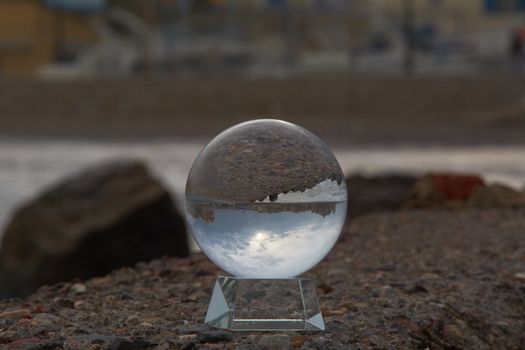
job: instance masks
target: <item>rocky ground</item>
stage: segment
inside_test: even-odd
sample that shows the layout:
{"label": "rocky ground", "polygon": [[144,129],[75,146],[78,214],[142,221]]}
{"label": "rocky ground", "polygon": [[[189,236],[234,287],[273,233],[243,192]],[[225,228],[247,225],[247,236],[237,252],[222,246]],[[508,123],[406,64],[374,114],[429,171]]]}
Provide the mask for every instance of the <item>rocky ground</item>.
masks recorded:
{"label": "rocky ground", "polygon": [[353,221],[346,228],[338,244],[324,261],[306,275],[315,279],[326,324],[328,331],[307,333],[291,332],[234,333],[204,328],[203,321],[212,287],[219,270],[200,253],[185,259],[166,258],[115,271],[107,276],[43,287],[35,294],[24,300],[14,299],[0,301],[0,349],[205,349],[224,348],[257,349],[370,349],[523,349],[525,336],[525,211],[516,209],[482,210],[411,210],[366,215]]}

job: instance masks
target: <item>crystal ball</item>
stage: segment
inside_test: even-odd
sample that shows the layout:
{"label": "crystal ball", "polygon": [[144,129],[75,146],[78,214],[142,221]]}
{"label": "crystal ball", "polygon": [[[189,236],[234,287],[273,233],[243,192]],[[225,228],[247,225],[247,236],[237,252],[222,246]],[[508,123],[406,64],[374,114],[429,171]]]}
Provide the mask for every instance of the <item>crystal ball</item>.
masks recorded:
{"label": "crystal ball", "polygon": [[313,267],[325,257],[338,239],[346,217],[347,193],[343,173],[333,153],[316,135],[301,127],[281,120],[261,119],[241,123],[222,132],[206,145],[196,159],[190,171],[186,186],[186,216],[189,228],[195,240],[204,253],[216,264],[228,273],[238,277],[269,278],[287,278],[297,276]]}

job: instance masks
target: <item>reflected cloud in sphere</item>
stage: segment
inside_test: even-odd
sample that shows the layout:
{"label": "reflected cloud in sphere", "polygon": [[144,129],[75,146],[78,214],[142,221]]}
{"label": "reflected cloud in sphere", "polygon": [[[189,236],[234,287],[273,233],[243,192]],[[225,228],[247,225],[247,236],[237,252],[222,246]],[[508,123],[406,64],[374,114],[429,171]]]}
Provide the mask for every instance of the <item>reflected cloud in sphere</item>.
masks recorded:
{"label": "reflected cloud in sphere", "polygon": [[[198,244],[211,260],[226,271],[236,276],[245,277],[256,277],[283,278],[297,276],[314,266],[330,251],[340,234],[346,213],[346,200],[338,203],[316,203],[321,208],[331,206],[334,211],[326,216],[306,210],[302,212],[293,212],[292,209],[302,207],[295,204],[285,204],[280,208],[281,212],[264,213],[256,210],[236,208],[232,209],[214,209],[214,222],[209,223],[202,219],[193,217],[189,219],[189,225]],[[268,204],[258,204],[263,206]]]}

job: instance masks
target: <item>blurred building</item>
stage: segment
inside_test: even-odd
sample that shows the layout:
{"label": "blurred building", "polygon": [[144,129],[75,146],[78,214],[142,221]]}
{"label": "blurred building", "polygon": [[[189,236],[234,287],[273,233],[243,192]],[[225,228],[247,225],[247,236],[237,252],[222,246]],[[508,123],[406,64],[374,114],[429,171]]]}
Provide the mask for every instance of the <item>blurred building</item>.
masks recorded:
{"label": "blurred building", "polygon": [[480,66],[504,66],[509,50],[512,31],[524,24],[525,0],[221,0],[0,0],[0,76],[81,77],[103,75],[119,76],[154,70],[162,74],[179,74],[190,71],[229,71],[265,74],[272,70],[285,69],[296,71],[329,70],[378,70],[391,71],[408,59],[407,47],[411,48],[413,60],[426,67],[454,67],[459,70]]}
{"label": "blurred building", "polygon": [[524,20],[525,0],[426,0],[422,1],[418,0],[376,0],[369,2],[371,6],[380,7],[385,11],[389,13],[398,13],[403,11],[408,6],[413,6],[416,18],[425,19],[431,19],[435,21],[446,28],[449,26],[456,26],[458,21],[461,20],[464,26],[473,30],[479,30],[506,26],[511,22],[520,21]]}
{"label": "blurred building", "polygon": [[53,61],[68,60],[81,50],[94,45],[97,41],[97,36],[88,16],[82,13],[51,7],[43,2],[26,0],[0,1],[0,76],[34,76],[40,68]]}

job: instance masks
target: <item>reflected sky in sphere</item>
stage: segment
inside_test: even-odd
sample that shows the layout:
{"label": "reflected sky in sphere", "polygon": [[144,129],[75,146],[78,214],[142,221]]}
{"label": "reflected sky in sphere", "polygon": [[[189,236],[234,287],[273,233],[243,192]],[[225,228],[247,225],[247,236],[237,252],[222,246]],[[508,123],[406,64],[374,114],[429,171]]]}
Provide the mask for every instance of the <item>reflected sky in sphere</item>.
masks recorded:
{"label": "reflected sky in sphere", "polygon": [[[341,231],[346,213],[346,200],[341,202],[295,203],[286,203],[278,204],[260,203],[257,208],[252,207],[246,208],[215,203],[191,203],[197,211],[204,208],[213,214],[213,222],[200,217],[189,216],[188,224],[198,244],[211,260],[226,271],[236,276],[247,277],[285,278],[300,275],[321,261],[334,245]],[[275,211],[265,212],[264,206],[273,206]],[[314,211],[308,210],[314,206]]]}

